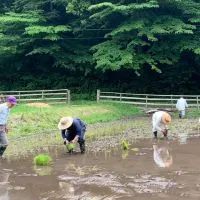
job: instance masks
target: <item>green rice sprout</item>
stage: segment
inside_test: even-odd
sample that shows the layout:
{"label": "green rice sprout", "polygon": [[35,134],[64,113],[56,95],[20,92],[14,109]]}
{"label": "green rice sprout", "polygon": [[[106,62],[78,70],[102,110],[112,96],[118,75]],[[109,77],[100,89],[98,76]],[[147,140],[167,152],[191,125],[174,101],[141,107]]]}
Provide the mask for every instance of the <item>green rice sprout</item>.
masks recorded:
{"label": "green rice sprout", "polygon": [[123,150],[128,150],[129,149],[129,145],[127,141],[126,140],[122,140],[121,142],[121,146]]}
{"label": "green rice sprout", "polygon": [[70,152],[74,151],[75,147],[75,144],[71,143],[67,143],[69,144],[66,144],[66,147],[69,152]]}
{"label": "green rice sprout", "polygon": [[45,166],[49,165],[52,161],[52,159],[49,155],[45,154],[40,154],[36,156],[35,155],[33,163],[38,166]]}

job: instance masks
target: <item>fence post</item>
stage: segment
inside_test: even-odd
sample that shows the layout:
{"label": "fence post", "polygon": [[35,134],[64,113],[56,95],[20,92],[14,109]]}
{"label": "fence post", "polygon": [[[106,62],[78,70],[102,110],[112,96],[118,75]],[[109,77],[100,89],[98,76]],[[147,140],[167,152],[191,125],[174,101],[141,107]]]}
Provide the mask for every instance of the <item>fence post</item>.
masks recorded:
{"label": "fence post", "polygon": [[171,107],[173,110],[173,95],[171,95]]}
{"label": "fence post", "polygon": [[97,90],[97,102],[101,101],[100,100],[100,90]]}
{"label": "fence post", "polygon": [[122,94],[120,92],[120,103],[122,100]]}
{"label": "fence post", "polygon": [[66,92],[66,101],[67,99],[66,103],[70,104],[71,101],[70,90],[67,89]]}
{"label": "fence post", "polygon": [[18,93],[19,97],[19,103],[20,101],[20,97],[21,99],[20,93],[21,92]]}
{"label": "fence post", "polygon": [[199,111],[199,100],[197,95],[197,105]]}
{"label": "fence post", "polygon": [[145,107],[146,105],[146,111],[148,107],[148,96],[146,94],[146,103]]}
{"label": "fence post", "polygon": [[42,101],[44,98],[44,93],[42,89]]}

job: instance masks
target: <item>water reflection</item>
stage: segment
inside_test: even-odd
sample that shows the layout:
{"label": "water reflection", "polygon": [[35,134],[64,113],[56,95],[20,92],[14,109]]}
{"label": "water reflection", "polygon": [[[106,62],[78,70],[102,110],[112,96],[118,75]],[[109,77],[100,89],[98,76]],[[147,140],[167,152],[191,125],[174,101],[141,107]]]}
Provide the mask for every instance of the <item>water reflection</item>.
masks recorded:
{"label": "water reflection", "polygon": [[34,171],[38,174],[36,175],[42,176],[51,175],[52,171],[53,171],[52,167],[48,166],[35,166],[33,167]]}
{"label": "water reflection", "polygon": [[188,142],[188,136],[180,136],[179,139],[179,143],[182,144],[187,144]]}
{"label": "water reflection", "polygon": [[172,165],[173,161],[172,156],[169,152],[168,148],[166,147],[158,147],[157,145],[153,145],[153,155],[154,161],[158,166],[163,168],[170,167]]}
{"label": "water reflection", "polygon": [[73,185],[66,182],[59,182],[60,193],[65,196],[69,199],[73,197],[74,197],[74,190],[75,192]]}
{"label": "water reflection", "polygon": [[10,200],[8,192],[8,187],[9,181],[8,181],[10,174],[8,173],[0,173],[0,200]]}
{"label": "water reflection", "polygon": [[127,150],[123,150],[122,153],[122,159],[127,159],[128,155],[129,155],[129,151]]}

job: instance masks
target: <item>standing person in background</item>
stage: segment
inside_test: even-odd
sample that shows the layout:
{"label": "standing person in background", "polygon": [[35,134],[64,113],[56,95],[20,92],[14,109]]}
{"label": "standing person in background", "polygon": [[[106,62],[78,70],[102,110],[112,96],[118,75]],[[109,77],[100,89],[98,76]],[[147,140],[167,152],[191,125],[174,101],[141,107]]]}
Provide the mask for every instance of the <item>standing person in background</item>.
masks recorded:
{"label": "standing person in background", "polygon": [[78,118],[74,118],[67,116],[69,117],[62,117],[59,122],[58,125],[58,129],[62,131],[61,132],[64,144],[65,145],[69,143],[73,143],[78,142],[79,144],[81,153],[84,153],[85,151],[85,142],[84,135],[85,137],[86,126],[83,121],[82,121]]}
{"label": "standing person in background", "polygon": [[185,112],[187,107],[188,109],[188,105],[186,99],[183,98],[183,96],[181,96],[180,99],[177,100],[176,108],[178,109],[179,113],[179,118],[181,119],[185,117]]}
{"label": "standing person in background", "polygon": [[160,132],[162,133],[165,139],[169,139],[167,138],[168,130],[167,124],[171,122],[171,117],[167,112],[163,111],[158,111],[153,114],[152,119],[153,130],[152,130],[154,135],[154,139],[157,139],[157,133]]}
{"label": "standing person in background", "polygon": [[0,104],[0,158],[4,158],[3,156],[4,152],[6,149],[8,145],[7,132],[8,132],[7,123],[10,111],[10,109],[14,107],[16,105],[17,101],[15,97],[13,96],[9,96],[6,100],[6,102],[2,104]]}

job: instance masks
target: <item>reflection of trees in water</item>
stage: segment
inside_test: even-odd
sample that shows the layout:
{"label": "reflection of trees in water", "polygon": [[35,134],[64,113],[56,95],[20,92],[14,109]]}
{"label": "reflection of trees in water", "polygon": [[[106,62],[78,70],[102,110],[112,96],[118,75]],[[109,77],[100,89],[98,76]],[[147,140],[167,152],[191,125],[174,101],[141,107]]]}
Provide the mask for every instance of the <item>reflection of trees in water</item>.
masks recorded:
{"label": "reflection of trees in water", "polygon": [[166,168],[164,167],[170,167],[172,165],[173,161],[172,156],[169,152],[168,148],[166,147],[158,147],[157,145],[153,145],[153,151],[154,149],[153,156],[154,160],[156,164],[160,167]]}
{"label": "reflection of trees in water", "polygon": [[10,175],[9,173],[0,173],[0,200],[8,200],[10,199],[8,193],[8,182],[9,184],[8,180]]}

